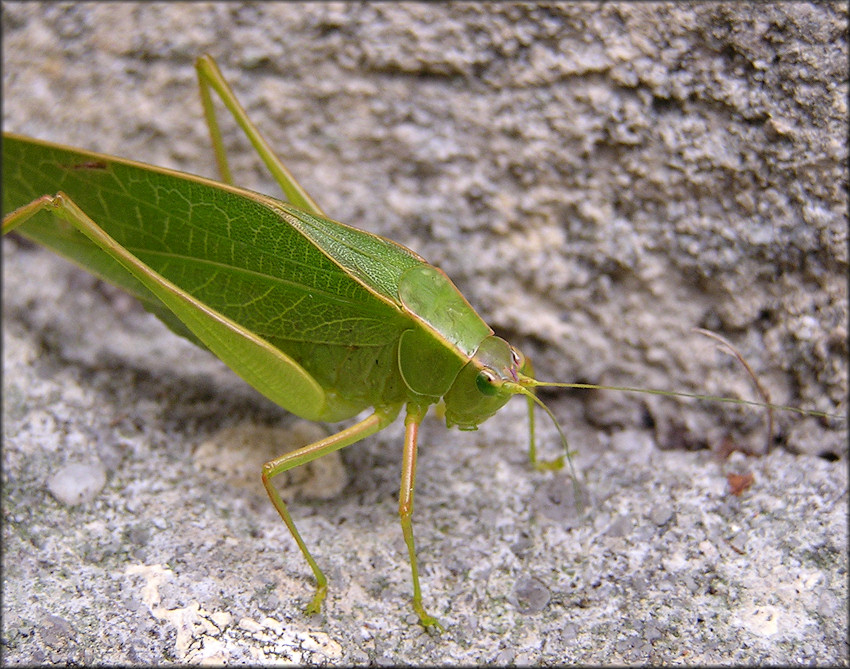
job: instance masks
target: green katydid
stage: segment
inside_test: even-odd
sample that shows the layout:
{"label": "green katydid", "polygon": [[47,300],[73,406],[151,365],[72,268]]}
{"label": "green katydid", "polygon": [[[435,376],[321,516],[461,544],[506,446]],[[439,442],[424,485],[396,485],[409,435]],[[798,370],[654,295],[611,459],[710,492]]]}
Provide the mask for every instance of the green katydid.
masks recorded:
{"label": "green katydid", "polygon": [[[412,519],[418,428],[430,406],[443,401],[447,426],[471,430],[499,410],[515,393],[527,396],[531,427],[529,458],[537,468],[560,468],[568,455],[565,436],[558,425],[565,455],[552,462],[539,462],[535,449],[533,415],[534,402],[553,415],[533,394],[537,386],[599,388],[583,384],[544,383],[534,379],[531,365],[517,350],[492,332],[444,273],[408,249],[383,238],[329,220],[278,159],[245,114],[211,57],[203,56],[197,63],[202,101],[223,183],[143,164],[4,133],[3,164],[4,232],[15,229],[133,294],[172,329],[212,351],[257,390],[287,410],[308,420],[332,422],[348,419],[371,407],[372,413],[349,428],[266,463],[261,474],[265,488],[313,572],[317,588],[306,610],[317,613],[326,594],[327,580],[302,539],[272,479],[279,474],[354,443],[388,426],[405,406],[406,414],[399,511],[412,572],[414,610],[425,627],[440,625],[423,607],[415,552]],[[209,90],[218,93],[283,190],[288,203],[233,186]],[[617,388],[693,397],[701,395]]]}

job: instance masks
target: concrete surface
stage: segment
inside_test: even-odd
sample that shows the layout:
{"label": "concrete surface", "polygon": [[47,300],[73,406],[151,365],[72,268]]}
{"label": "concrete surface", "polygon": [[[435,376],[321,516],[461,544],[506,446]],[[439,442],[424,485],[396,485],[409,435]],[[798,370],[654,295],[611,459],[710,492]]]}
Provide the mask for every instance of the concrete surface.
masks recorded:
{"label": "concrete surface", "polygon": [[[332,582],[325,613],[309,620],[299,612],[311,592],[310,574],[258,485],[261,461],[327,428],[307,425],[264,401],[209,356],[178,339],[126,299],[47,253],[4,239],[3,653],[5,663],[78,662],[533,663],[847,663],[847,423],[780,416],[773,452],[766,458],[718,457],[729,444],[764,448],[763,417],[751,410],[656,401],[654,397],[571,393],[546,396],[570,435],[586,504],[578,514],[567,475],[531,472],[526,465],[523,404],[511,404],[476,433],[448,432],[434,419],[423,429],[415,522],[427,606],[448,628],[439,638],[421,631],[410,611],[408,566],[396,514],[401,426],[344,452],[344,471],[328,466],[291,486],[331,497],[296,503],[294,516]],[[3,4],[4,129],[213,176],[191,65],[197,53],[213,52],[252,115],[305,185],[332,215],[407,244],[449,273],[490,324],[534,358],[540,377],[745,395],[751,388],[733,361],[689,329],[707,326],[735,342],[778,402],[843,413],[847,394],[847,15],[843,5],[513,5],[331,4],[51,5]],[[234,134],[240,183],[272,190]],[[755,477],[739,497],[730,493],[731,474]],[[553,443],[552,429],[541,420],[543,442]]]}

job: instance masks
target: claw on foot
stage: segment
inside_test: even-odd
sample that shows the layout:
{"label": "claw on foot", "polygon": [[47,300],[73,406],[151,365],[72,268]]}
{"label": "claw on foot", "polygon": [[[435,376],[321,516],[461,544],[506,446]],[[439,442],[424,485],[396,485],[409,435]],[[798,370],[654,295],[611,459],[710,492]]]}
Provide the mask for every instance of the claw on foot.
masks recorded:
{"label": "claw on foot", "polygon": [[538,471],[556,471],[562,469],[565,463],[565,459],[564,456],[560,456],[553,460],[547,461],[535,460],[533,463],[534,468]]}
{"label": "claw on foot", "polygon": [[321,613],[321,606],[327,591],[327,586],[321,586],[316,589],[314,597],[305,609],[305,614],[310,615]]}
{"label": "claw on foot", "polygon": [[414,608],[419,617],[421,623],[428,633],[435,632],[445,632],[444,628],[436,618],[428,614],[421,605],[414,603]]}

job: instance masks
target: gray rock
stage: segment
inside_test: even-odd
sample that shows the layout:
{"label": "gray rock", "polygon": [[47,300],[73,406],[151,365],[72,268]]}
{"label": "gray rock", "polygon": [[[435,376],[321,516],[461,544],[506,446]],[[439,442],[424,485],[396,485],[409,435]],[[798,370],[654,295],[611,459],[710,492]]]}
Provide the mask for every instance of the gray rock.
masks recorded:
{"label": "gray rock", "polygon": [[99,494],[106,482],[106,472],[99,463],[86,464],[74,463],[62,467],[48,480],[47,487],[51,494],[59,501],[69,506],[89,503]]}
{"label": "gray rock", "polygon": [[[847,11],[843,4],[498,4],[54,4],[8,3],[3,6],[3,129],[213,176],[215,172],[196,94],[192,60],[205,50],[216,56],[246,107],[290,168],[332,216],[406,244],[448,272],[487,321],[534,359],[540,377],[750,396],[750,381],[730,358],[690,328],[705,326],[734,341],[776,401],[844,413],[847,393]],[[847,663],[847,436],[845,423],[776,414],[778,447],[753,465],[754,485],[730,502],[724,467],[707,451],[724,443],[764,447],[763,417],[749,409],[615,393],[546,394],[568,435],[587,504],[581,516],[566,508],[557,489],[568,477],[529,470],[524,403],[511,404],[474,433],[447,432],[436,420],[423,424],[414,519],[425,604],[448,628],[436,640],[408,621],[411,585],[397,514],[400,424],[344,451],[349,483],[331,500],[294,501],[292,515],[331,583],[324,613],[308,618],[301,611],[312,593],[311,574],[255,478],[209,464],[201,447],[241,430],[274,431],[284,452],[296,421],[258,396],[216,361],[96,282],[46,253],[4,238],[3,312],[3,644],[7,663],[310,663],[479,664],[510,648],[516,664],[654,664],[689,663]],[[110,479],[90,505],[45,504],[44,487],[58,463],[102,461]],[[224,123],[239,184],[275,193],[245,142]],[[515,586],[532,572],[551,596],[544,609],[523,615],[509,602]],[[675,519],[646,538],[643,520],[654,507],[670,508]],[[538,414],[540,450],[557,454],[557,435]],[[618,516],[636,520],[620,537],[602,534]],[[260,464],[263,456],[247,445],[228,453]],[[620,440],[609,450],[611,434],[644,433],[640,441]],[[746,536],[743,556],[729,544]]]}

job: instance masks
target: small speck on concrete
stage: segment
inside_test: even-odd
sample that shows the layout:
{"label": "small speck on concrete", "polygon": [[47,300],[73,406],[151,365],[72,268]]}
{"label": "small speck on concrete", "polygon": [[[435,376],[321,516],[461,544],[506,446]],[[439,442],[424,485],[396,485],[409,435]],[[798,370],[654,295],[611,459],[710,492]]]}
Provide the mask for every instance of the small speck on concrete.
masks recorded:
{"label": "small speck on concrete", "polygon": [[673,517],[673,508],[669,505],[658,505],[650,513],[650,519],[656,526],[663,526]]}

